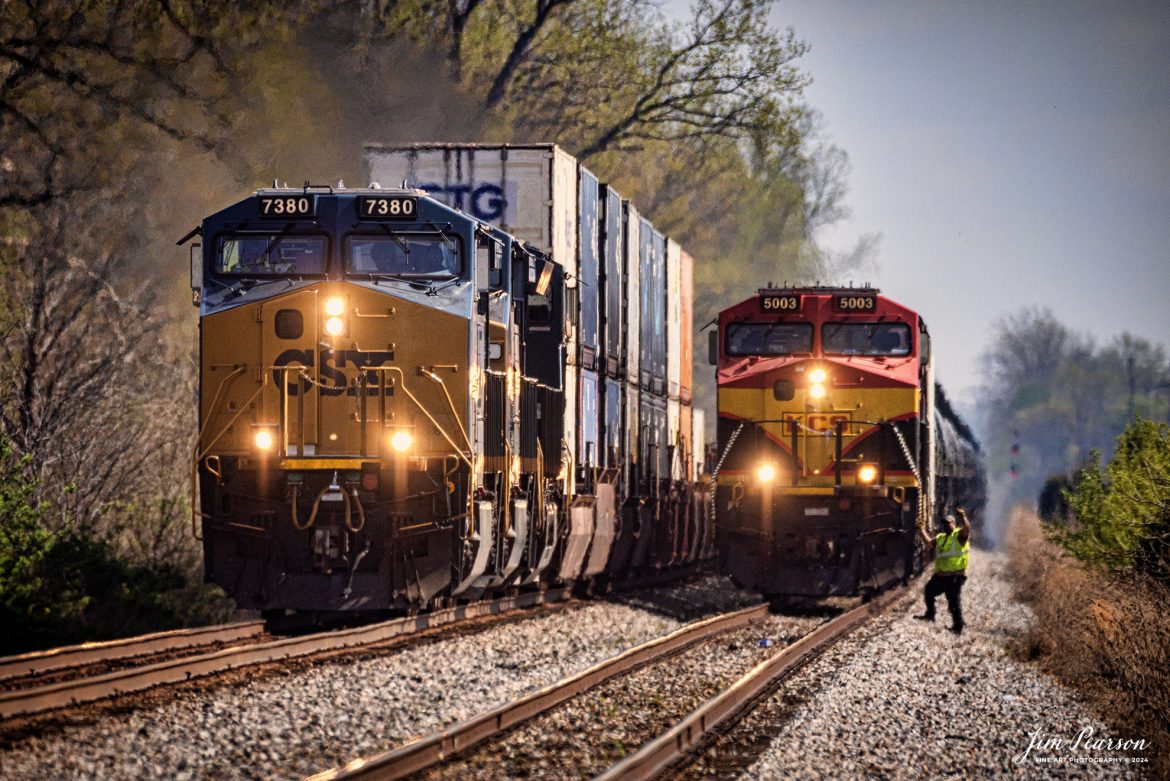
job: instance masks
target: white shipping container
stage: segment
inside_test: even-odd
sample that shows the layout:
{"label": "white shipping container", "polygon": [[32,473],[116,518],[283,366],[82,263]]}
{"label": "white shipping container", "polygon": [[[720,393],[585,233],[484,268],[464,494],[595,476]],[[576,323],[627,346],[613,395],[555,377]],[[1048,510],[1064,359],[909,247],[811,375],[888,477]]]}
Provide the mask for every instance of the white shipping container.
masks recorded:
{"label": "white shipping container", "polygon": [[667,392],[670,399],[679,399],[681,387],[681,355],[683,347],[681,285],[682,271],[681,246],[671,238],[666,244],[666,281],[667,289],[666,302],[667,306],[666,339],[667,361]]}
{"label": "white shipping container", "polygon": [[549,254],[573,277],[566,284],[574,287],[577,268],[577,160],[555,144],[513,145],[471,144],[418,144],[406,146],[367,144],[364,148],[364,159],[369,180],[385,187],[399,187],[404,180],[412,187],[424,189],[434,198],[503,229]]}

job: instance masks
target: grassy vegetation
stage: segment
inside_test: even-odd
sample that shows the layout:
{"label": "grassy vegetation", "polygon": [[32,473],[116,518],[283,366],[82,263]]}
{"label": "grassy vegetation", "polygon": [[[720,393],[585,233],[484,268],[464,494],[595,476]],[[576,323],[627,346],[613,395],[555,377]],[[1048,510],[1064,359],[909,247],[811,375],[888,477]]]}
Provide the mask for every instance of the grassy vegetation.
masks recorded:
{"label": "grassy vegetation", "polygon": [[132,562],[118,556],[110,542],[67,523],[53,532],[45,524],[46,505],[34,501],[35,484],[24,475],[24,461],[14,458],[10,444],[0,435],[0,624],[6,630],[0,634],[0,656],[65,644],[105,639],[224,620],[231,615],[232,605],[221,592],[189,581],[187,576],[173,565],[148,562]]}
{"label": "grassy vegetation", "polygon": [[1117,452],[1102,470],[1098,453],[1057,500],[1051,487],[1041,496],[1047,514],[1045,523],[1029,512],[1017,511],[1011,520],[1008,537],[1019,597],[1032,606],[1036,620],[1017,650],[1027,658],[1037,660],[1054,675],[1084,692],[1120,737],[1152,740],[1151,777],[1170,777],[1170,655],[1170,559],[1167,542],[1170,525],[1170,426],[1145,420],[1134,420],[1119,438]]}

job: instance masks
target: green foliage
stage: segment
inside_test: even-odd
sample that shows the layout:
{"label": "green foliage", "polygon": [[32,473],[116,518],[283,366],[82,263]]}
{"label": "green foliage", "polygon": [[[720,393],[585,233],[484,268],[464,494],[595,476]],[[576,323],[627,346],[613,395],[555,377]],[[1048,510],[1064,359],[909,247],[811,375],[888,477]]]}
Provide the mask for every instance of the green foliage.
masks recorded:
{"label": "green foliage", "polygon": [[1100,453],[1094,452],[1090,464],[1078,474],[1073,488],[1067,495],[1074,518],[1067,524],[1049,526],[1053,539],[1077,558],[1091,565],[1122,574],[1142,573],[1164,580],[1170,580],[1170,425],[1136,418],[1119,438],[1116,452],[1102,473]]}
{"label": "green foliage", "polygon": [[231,606],[218,591],[188,584],[180,571],[169,565],[131,563],[119,557],[108,541],[94,537],[68,523],[54,533],[43,526],[46,505],[34,501],[35,484],[23,474],[28,460],[16,459],[7,440],[0,436],[0,624],[6,628],[0,639],[0,656],[63,644],[111,638],[226,619]]}

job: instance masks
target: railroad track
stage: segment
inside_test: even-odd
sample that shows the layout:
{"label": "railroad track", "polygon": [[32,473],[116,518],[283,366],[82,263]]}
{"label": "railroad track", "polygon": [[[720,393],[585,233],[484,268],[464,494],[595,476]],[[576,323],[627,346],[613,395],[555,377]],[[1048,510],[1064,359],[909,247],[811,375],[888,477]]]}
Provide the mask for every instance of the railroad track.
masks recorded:
{"label": "railroad track", "polygon": [[177,654],[204,647],[250,640],[262,636],[265,630],[263,620],[168,631],[127,638],[68,646],[0,658],[0,687],[7,689],[34,686],[46,678],[65,675],[99,665],[110,665],[162,654]]}
{"label": "railroad track", "polygon": [[[447,764],[465,758],[476,748],[476,761],[485,753],[483,747],[598,686],[637,669],[647,667],[720,635],[746,629],[769,617],[767,606],[760,605],[689,624],[666,636],[629,649],[615,657],[501,707],[379,755],[355,759],[343,767],[311,776],[309,781],[360,781],[398,779],[417,774],[433,777],[461,777],[491,770],[474,760],[461,770]],[[654,738],[599,775],[599,779],[653,779],[735,721],[737,717],[786,676],[892,603],[905,592],[900,588],[865,604],[855,607],[814,628],[757,665]]]}
{"label": "railroad track", "polygon": [[[238,668],[338,652],[347,652],[401,638],[429,629],[452,627],[466,621],[569,599],[569,589],[553,589],[491,601],[472,603],[360,627],[233,646],[91,676],[84,676],[0,692],[0,720],[39,715],[47,712],[227,672]],[[143,655],[142,648],[151,647],[156,654],[169,642],[173,651],[196,643],[207,644],[212,630],[237,633],[235,640],[246,640],[264,629],[261,621],[259,628],[248,624],[210,628],[200,641],[196,631],[155,635],[13,657],[4,660],[11,679],[53,671],[59,672],[72,666],[124,660]]]}

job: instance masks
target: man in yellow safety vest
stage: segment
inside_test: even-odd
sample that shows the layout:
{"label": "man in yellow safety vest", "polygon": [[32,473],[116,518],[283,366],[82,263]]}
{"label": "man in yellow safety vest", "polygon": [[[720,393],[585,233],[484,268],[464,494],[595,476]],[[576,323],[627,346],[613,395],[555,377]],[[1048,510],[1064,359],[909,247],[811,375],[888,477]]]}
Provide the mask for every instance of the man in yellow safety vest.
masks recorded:
{"label": "man in yellow safety vest", "polygon": [[955,516],[949,514],[945,516],[946,531],[938,534],[932,540],[924,528],[919,532],[927,546],[933,541],[935,552],[935,572],[924,588],[926,613],[914,618],[933,622],[935,618],[935,602],[938,594],[945,594],[949,611],[953,620],[951,631],[957,634],[962,632],[964,625],[961,607],[961,589],[966,580],[966,575],[969,559],[971,527],[965,509],[956,508],[956,512],[961,520],[961,525],[957,529]]}

